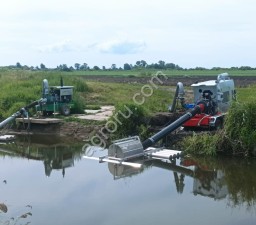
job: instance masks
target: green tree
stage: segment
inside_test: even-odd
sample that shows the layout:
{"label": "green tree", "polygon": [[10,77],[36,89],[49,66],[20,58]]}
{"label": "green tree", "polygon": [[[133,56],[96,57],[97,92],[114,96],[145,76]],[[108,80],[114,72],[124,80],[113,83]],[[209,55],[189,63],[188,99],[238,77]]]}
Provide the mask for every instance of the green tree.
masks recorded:
{"label": "green tree", "polygon": [[131,70],[131,66],[127,63],[125,63],[124,66],[124,70]]}
{"label": "green tree", "polygon": [[93,70],[99,70],[101,69],[97,66],[95,66],[94,65]]}
{"label": "green tree", "polygon": [[116,64],[112,64],[111,67],[112,70],[116,70],[117,69]]}
{"label": "green tree", "polygon": [[165,69],[175,69],[176,65],[173,63],[166,63],[165,67],[167,68]]}
{"label": "green tree", "polygon": [[84,64],[80,66],[80,70],[88,70],[89,68],[87,63],[82,63]]}
{"label": "green tree", "polygon": [[16,64],[17,69],[18,68],[22,68],[22,66],[18,61]]}
{"label": "green tree", "polygon": [[78,70],[80,69],[80,64],[79,63],[75,63],[74,65],[77,71]]}
{"label": "green tree", "polygon": [[138,66],[139,67],[141,63],[141,61],[136,61],[136,66]]}
{"label": "green tree", "polygon": [[40,65],[40,69],[43,70],[47,69],[46,68],[46,67],[42,62]]}
{"label": "green tree", "polygon": [[140,66],[145,67],[147,66],[147,62],[145,60],[141,60],[140,62]]}
{"label": "green tree", "polygon": [[162,69],[166,68],[165,67],[165,62],[163,60],[159,60],[158,65],[159,63],[159,68]]}

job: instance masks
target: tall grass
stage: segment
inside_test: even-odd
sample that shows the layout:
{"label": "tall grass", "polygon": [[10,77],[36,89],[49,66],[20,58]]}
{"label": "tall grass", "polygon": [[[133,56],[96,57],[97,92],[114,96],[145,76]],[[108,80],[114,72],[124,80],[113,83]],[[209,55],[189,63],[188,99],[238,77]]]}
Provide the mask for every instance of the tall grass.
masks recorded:
{"label": "tall grass", "polygon": [[130,136],[135,136],[135,135],[139,136],[143,139],[147,136],[148,132],[147,126],[148,122],[149,116],[147,112],[144,108],[144,107],[136,105],[137,104],[129,104],[121,105],[123,104],[118,104],[113,115],[110,120],[114,126],[112,130],[115,130],[112,135],[112,139],[116,139],[125,137]]}
{"label": "tall grass", "polygon": [[222,129],[214,134],[198,134],[188,138],[183,142],[183,146],[186,152],[194,154],[203,155],[214,155],[219,152],[226,154],[248,156],[256,156],[256,99],[245,103],[234,102],[229,110],[228,114],[225,119],[223,131]]}

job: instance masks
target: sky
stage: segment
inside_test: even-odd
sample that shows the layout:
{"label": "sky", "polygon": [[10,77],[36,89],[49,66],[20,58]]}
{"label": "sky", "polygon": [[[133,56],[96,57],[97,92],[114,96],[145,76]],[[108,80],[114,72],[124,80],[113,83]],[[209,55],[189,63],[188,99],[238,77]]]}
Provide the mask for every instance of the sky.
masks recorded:
{"label": "sky", "polygon": [[0,4],[0,66],[15,65],[18,61],[21,65],[38,66],[42,63],[49,68],[54,68],[62,63],[72,67],[76,63],[86,63],[91,67],[96,65],[100,67],[104,66],[108,69],[113,63],[122,68],[125,63],[134,64],[139,60],[144,60],[149,64],[162,60],[168,63],[174,63],[184,68],[193,68],[198,66],[207,68],[218,67],[247,66],[256,67],[256,1],[250,0],[138,0],[68,0],[2,0]]}

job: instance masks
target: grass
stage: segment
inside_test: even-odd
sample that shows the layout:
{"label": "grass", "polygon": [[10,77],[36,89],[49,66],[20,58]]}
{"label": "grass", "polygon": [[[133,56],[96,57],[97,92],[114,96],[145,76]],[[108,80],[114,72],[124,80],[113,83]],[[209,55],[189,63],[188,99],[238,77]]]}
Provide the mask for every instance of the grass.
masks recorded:
{"label": "grass", "polygon": [[[150,113],[162,111],[167,111],[168,106],[171,102],[172,98],[171,99],[172,92],[170,88],[166,88],[160,87],[156,90],[154,87],[148,86],[148,90],[142,89],[144,85],[140,84],[129,84],[111,83],[91,82],[87,82],[88,86],[92,91],[83,95],[88,105],[115,105],[119,104],[121,105],[134,103],[134,98],[141,103],[144,99],[143,107]],[[144,91],[146,95],[152,92],[152,95],[148,97],[143,95]]]}
{"label": "grass", "polygon": [[[60,85],[60,78],[61,76],[44,73],[33,74],[28,71],[20,71],[22,72],[17,74],[15,70],[11,75],[9,74],[4,74],[0,73],[0,83],[1,87],[0,98],[0,118],[5,118],[11,115],[22,107],[23,107],[32,102],[41,98],[42,88],[42,82],[45,77],[48,81],[50,86],[55,86]],[[74,95],[76,110],[79,111],[83,103],[82,95],[79,93],[86,93],[90,91],[86,84],[84,80],[76,77],[62,76],[64,81],[64,85],[70,85],[74,86]]]}
{"label": "grass", "polygon": [[216,76],[221,73],[228,72],[232,76],[256,76],[256,70],[244,70],[234,69],[226,68],[228,69],[208,70],[185,69],[181,70],[161,70],[141,68],[130,70],[93,70],[79,71],[65,72],[56,70],[34,71],[18,69],[12,69],[0,68],[0,75],[15,76],[33,75],[46,76],[86,76],[90,75],[113,76],[137,77],[148,77],[153,75],[160,71],[169,76]]}
{"label": "grass", "polygon": [[[153,113],[161,111],[167,111],[168,105],[171,104],[173,92],[170,87],[158,87],[157,89],[151,86],[146,86],[141,84],[131,83],[106,83],[90,81],[87,82],[79,76],[74,75],[78,72],[67,73],[69,72],[49,71],[37,71],[15,70],[2,70],[0,72],[0,83],[1,87],[0,98],[0,118],[5,118],[18,110],[27,104],[40,98],[41,96],[41,90],[42,80],[46,78],[51,86],[58,85],[60,84],[60,77],[63,77],[64,85],[73,85],[75,88],[75,97],[79,106],[86,107],[87,104],[90,108],[97,108],[102,105],[132,104],[136,100],[143,103],[142,105],[148,113]],[[255,97],[254,93],[256,89],[255,85],[247,88],[238,88],[237,93],[238,101],[243,102],[251,102]],[[191,73],[203,73],[206,71],[188,71]],[[84,71],[87,72],[107,72],[105,71]],[[216,76],[216,71],[207,71],[207,73],[213,72]],[[106,71],[111,73],[115,72],[117,73],[120,71]],[[175,71],[184,74],[185,71]],[[135,71],[122,71],[125,72],[137,72]],[[148,96],[151,92],[153,95]],[[82,110],[80,107],[80,113]],[[75,76],[70,76],[72,74]]]}
{"label": "grass", "polygon": [[[70,76],[65,73],[53,72],[42,72],[22,71],[24,70],[4,71],[4,72],[0,70],[0,83],[1,87],[0,98],[0,120],[8,117],[21,108],[32,102],[41,98],[42,88],[42,83],[43,79],[47,79],[50,86],[60,85],[60,78],[63,77],[64,85],[70,85],[74,86],[75,93],[74,94],[74,98],[76,103],[77,111],[76,113],[81,113],[87,104],[89,108],[99,109],[98,108],[103,105],[121,105],[134,103],[134,97],[137,93],[136,101],[144,102],[143,106],[149,113],[161,111],[166,111],[168,106],[171,101],[171,93],[170,89],[161,87],[157,88],[149,86],[143,89],[144,85],[140,84],[131,84],[127,83],[123,84],[117,83],[87,82],[79,76]],[[32,115],[34,112],[32,109],[31,111]],[[152,95],[147,95],[152,93]]]}
{"label": "grass", "polygon": [[94,71],[84,71],[62,72],[58,72],[62,74],[74,75],[85,76],[92,75],[113,76],[140,77],[151,76],[155,74],[159,71],[161,71],[165,74],[169,76],[216,76],[221,73],[227,72],[232,76],[256,76],[256,70],[235,70],[231,69],[211,70],[166,70],[146,69],[139,69],[135,70],[130,70],[126,71],[124,70],[106,71],[102,70]]}

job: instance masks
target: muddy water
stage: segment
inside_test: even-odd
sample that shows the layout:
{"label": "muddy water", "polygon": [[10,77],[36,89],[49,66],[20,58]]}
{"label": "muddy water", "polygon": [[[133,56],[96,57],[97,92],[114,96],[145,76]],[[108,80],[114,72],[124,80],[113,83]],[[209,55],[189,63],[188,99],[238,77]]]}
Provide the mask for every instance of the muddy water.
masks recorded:
{"label": "muddy water", "polygon": [[[12,143],[0,146],[0,224],[71,225],[89,224],[106,225],[143,225],[168,224],[183,225],[192,224],[203,225],[207,224],[246,225],[256,223],[256,159],[247,160],[235,158],[221,158],[217,159],[205,158],[188,158],[170,163],[159,161],[139,162],[144,164],[143,169],[136,169],[129,167],[115,167],[111,164],[101,163],[83,158],[82,143],[67,143],[63,140],[45,139],[41,142],[37,139],[25,138]],[[93,152],[94,156],[107,154],[103,151]],[[8,207],[5,213],[3,206]]]}

